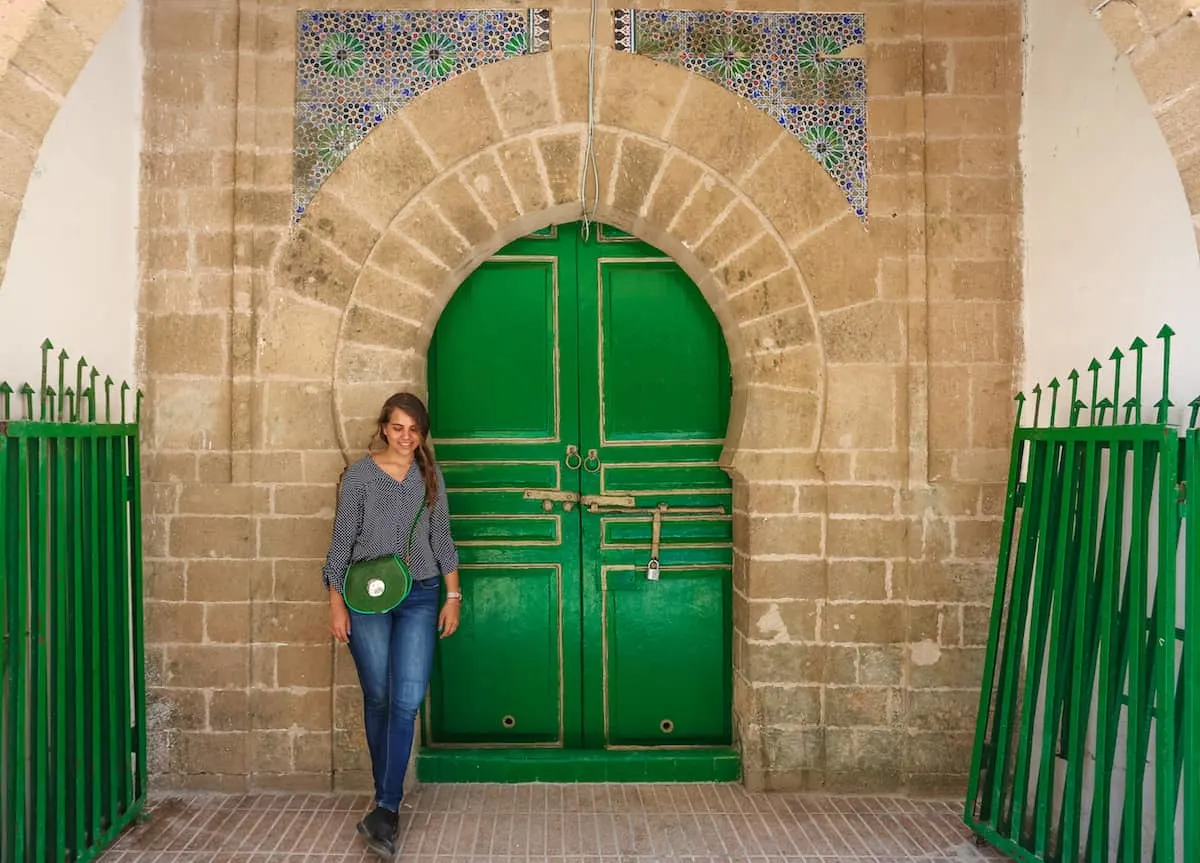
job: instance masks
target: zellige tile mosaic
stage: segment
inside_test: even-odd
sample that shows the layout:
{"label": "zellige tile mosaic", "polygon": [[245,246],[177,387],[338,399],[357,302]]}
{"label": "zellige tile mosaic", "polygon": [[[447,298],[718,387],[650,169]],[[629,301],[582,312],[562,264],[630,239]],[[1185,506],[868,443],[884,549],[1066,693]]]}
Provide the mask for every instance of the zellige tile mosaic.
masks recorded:
{"label": "zellige tile mosaic", "polygon": [[375,126],[427,90],[464,72],[511,57],[547,51],[550,46],[549,9],[501,10],[482,9],[458,11],[300,11],[297,16],[298,38],[293,176],[293,220],[300,217],[322,183]]}
{"label": "zellige tile mosaic", "polygon": [[840,186],[857,216],[866,221],[868,196],[865,61],[861,56],[865,30],[863,13],[724,12],[621,9],[613,12],[615,49],[638,54],[692,71],[751,101],[797,138]]}

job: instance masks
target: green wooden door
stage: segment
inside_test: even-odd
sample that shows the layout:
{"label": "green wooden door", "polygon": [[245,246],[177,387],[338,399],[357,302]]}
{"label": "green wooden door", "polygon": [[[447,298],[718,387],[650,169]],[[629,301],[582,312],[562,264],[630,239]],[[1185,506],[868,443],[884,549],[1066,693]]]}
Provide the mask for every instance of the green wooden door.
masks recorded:
{"label": "green wooden door", "polygon": [[466,599],[459,633],[441,644],[426,712],[425,743],[433,747],[487,747],[598,750],[725,746],[731,741],[731,499],[729,479],[717,465],[730,403],[729,361],[719,326],[701,294],[674,262],[650,247],[603,225],[585,241],[573,224],[514,242],[478,269],[462,286],[441,316],[428,356],[434,442],[446,477]]}

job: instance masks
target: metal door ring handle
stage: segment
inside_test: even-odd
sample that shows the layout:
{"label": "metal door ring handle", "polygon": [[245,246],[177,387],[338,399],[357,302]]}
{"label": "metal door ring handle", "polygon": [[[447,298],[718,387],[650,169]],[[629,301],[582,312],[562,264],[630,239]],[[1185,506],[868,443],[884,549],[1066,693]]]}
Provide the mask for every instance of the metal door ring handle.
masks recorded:
{"label": "metal door ring handle", "polygon": [[[576,470],[580,468],[582,461],[577,447],[573,445],[568,445],[566,452],[565,461],[566,467],[570,470]],[[571,462],[574,458],[574,463]]]}
{"label": "metal door ring handle", "polygon": [[583,464],[584,469],[588,472],[595,473],[599,471],[600,465],[597,450],[593,449],[589,449],[587,456]]}

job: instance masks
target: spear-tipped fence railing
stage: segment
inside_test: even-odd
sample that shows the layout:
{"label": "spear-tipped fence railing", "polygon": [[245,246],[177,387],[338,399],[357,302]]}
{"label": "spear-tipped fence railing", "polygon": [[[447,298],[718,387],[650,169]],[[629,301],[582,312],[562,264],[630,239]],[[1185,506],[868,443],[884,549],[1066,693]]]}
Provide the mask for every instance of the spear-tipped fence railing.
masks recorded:
{"label": "spear-tipped fence railing", "polygon": [[1200,861],[1200,653],[1200,429],[1196,429],[1200,398],[1191,402],[1182,422],[1168,423],[1171,329],[1164,326],[1157,336],[1161,350],[1161,390],[1143,391],[1145,340],[1134,339],[1132,385],[1122,350],[1111,352],[1111,376],[1102,382],[1102,364],[1093,358],[1084,377],[1072,370],[1069,397],[1059,401],[1059,382],[1032,388],[1033,399],[1018,395],[1003,529],[964,820],[983,839],[1020,861]]}
{"label": "spear-tipped fence railing", "polygon": [[43,342],[40,387],[0,385],[0,554],[4,578],[0,623],[3,627],[3,707],[0,716],[0,854],[4,861],[84,861],[94,859],[140,811],[145,801],[147,772],[143,659],[141,539],[138,429],[142,394],[120,384],[118,413],[113,401],[113,380],[105,375],[98,391],[100,372],[81,358],[72,367],[65,351],[58,352],[56,385],[50,374],[53,344]]}

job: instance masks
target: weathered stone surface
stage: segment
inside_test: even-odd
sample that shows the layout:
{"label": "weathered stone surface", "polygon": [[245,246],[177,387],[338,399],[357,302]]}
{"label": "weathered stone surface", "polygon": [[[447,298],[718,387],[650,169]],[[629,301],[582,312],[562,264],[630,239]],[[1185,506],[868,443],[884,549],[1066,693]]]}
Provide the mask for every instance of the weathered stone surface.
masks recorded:
{"label": "weathered stone surface", "polygon": [[[968,733],[991,592],[1011,414],[1001,404],[1020,350],[1020,263],[1016,240],[1020,6],[1011,0],[928,4],[916,14],[873,2],[867,14],[872,210],[869,227],[850,215],[842,192],[806,149],[769,117],[711,82],[638,56],[599,51],[595,152],[600,176],[596,217],[650,240],[677,258],[713,306],[728,339],[735,388],[729,444],[722,458],[736,480],[734,588],[736,711],[748,783],[781,788],[931,788],[960,775],[948,755]],[[396,387],[425,391],[426,350],[443,305],[471,269],[523,231],[577,218],[587,107],[586,9],[554,8],[555,50],[453,77],[378,126],[337,169],[294,229],[290,220],[294,15],[271,2],[258,12],[257,56],[230,8],[196,17],[180,4],[151,0],[146,43],[150,68],[186,72],[149,81],[143,178],[145,359],[148,391],[146,553],[157,687],[179,716],[171,748],[153,762],[175,781],[299,789],[369,785],[355,672],[345,653],[329,651],[327,599],[320,578],[339,471],[370,435],[380,400]],[[0,112],[0,133],[14,145],[0,164],[0,233],[14,223],[41,132],[57,105],[7,79],[15,103]],[[1154,6],[1157,47],[1134,60],[1165,94],[1162,125],[1177,155],[1193,151],[1196,125],[1181,108],[1191,24],[1168,22]],[[68,69],[47,59],[32,74],[41,81]],[[55,7],[83,21],[79,0],[61,0]]]}

